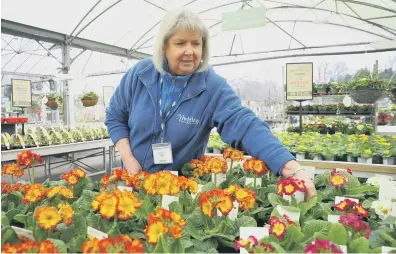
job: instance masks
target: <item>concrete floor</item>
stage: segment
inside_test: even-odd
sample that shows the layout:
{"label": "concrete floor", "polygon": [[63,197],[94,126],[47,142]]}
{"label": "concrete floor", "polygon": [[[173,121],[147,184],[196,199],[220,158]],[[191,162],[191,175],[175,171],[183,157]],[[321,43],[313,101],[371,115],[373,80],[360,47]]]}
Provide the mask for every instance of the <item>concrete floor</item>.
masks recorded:
{"label": "concrete floor", "polygon": [[[51,165],[51,180],[56,180],[60,179],[63,174],[75,168],[79,167],[71,163],[58,167],[55,166],[63,164],[65,163],[58,163],[60,164]],[[97,172],[104,171],[105,167],[103,164],[103,155],[97,156],[83,159],[80,161],[94,168]],[[35,182],[41,183],[45,181],[48,177],[46,177],[44,171],[44,166],[35,167]],[[88,151],[89,152],[82,152],[75,155],[78,157],[84,157],[96,153]],[[113,163],[113,168],[120,167],[120,158],[118,155]],[[11,182],[11,177],[4,174],[1,178],[1,182]],[[51,163],[61,162],[64,158],[55,157],[51,157]],[[100,180],[103,174],[104,173],[94,174],[92,177],[93,180]],[[13,178],[18,180],[30,181],[26,171],[24,176],[20,178]],[[109,163],[108,159],[109,155],[107,150],[106,157],[106,163]],[[86,170],[87,174],[93,174]]]}

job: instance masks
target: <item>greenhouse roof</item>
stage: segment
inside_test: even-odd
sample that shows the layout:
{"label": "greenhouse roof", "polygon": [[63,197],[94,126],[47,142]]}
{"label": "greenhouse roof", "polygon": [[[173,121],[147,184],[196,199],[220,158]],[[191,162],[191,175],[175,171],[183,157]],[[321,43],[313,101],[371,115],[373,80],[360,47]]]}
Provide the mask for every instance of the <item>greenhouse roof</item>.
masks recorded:
{"label": "greenhouse roof", "polygon": [[[155,35],[159,27],[160,22],[167,10],[185,6],[198,13],[210,30],[211,42],[211,64],[218,65],[300,56],[331,54],[345,54],[396,50],[396,0],[246,0],[242,1],[230,0],[73,0],[66,1],[55,0],[26,1],[21,0],[2,0],[2,74],[21,73],[55,75],[61,71],[62,51],[59,45],[65,43],[71,47],[71,73],[88,75],[94,73],[126,70],[138,60],[152,54]],[[222,13],[261,7],[266,8],[266,23],[263,27],[234,31],[222,31]]]}

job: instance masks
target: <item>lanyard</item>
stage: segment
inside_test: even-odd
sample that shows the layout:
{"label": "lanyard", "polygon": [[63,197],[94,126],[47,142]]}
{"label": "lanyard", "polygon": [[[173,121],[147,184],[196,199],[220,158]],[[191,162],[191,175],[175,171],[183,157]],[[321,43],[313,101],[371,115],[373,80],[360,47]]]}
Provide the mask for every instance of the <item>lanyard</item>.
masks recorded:
{"label": "lanyard", "polygon": [[173,94],[175,82],[176,82],[176,77],[172,77],[172,81],[173,85],[170,90],[169,92],[169,96],[165,105],[165,110],[166,111],[162,112],[162,99],[163,85],[163,81],[161,77],[160,83],[159,104],[159,108],[161,120],[161,134],[160,132],[161,144],[162,142],[163,144],[166,125],[165,126],[166,119],[170,114],[171,112],[179,102],[183,93],[189,82],[192,76],[188,79],[188,80],[183,87],[183,88],[176,101],[171,104],[171,99]]}

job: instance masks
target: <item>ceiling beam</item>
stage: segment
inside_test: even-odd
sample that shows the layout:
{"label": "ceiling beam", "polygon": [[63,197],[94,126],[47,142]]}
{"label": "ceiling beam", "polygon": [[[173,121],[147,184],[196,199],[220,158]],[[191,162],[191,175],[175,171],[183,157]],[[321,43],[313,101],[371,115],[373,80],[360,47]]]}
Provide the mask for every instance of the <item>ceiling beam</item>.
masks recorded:
{"label": "ceiling beam", "polygon": [[237,61],[239,60],[234,60],[231,62],[226,62],[222,63],[212,64],[212,66],[220,66],[237,64],[244,63],[262,61],[280,59],[286,58],[303,57],[325,56],[334,55],[348,55],[357,54],[376,53],[383,52],[396,51],[396,48],[391,48],[387,49],[378,49],[374,50],[356,51],[340,52],[320,53],[313,53],[309,54],[303,53],[304,54],[286,55],[270,57],[266,57],[253,59],[243,60]]}
{"label": "ceiling beam", "polygon": [[[3,19],[1,19],[1,31],[2,33],[31,39],[61,45],[66,45],[69,37],[68,35],[56,32],[35,27],[11,21]],[[128,53],[128,49],[123,48],[82,38],[74,37],[73,43],[73,47],[78,48],[95,51],[108,54],[125,57],[138,60],[146,58],[152,55],[136,51],[130,54]]]}

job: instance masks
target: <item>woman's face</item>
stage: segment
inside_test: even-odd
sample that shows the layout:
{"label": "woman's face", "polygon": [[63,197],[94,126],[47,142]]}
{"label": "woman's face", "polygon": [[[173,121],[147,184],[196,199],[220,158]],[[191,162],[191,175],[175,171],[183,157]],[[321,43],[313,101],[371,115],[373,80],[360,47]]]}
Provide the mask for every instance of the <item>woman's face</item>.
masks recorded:
{"label": "woman's face", "polygon": [[181,30],[174,34],[169,38],[167,43],[164,48],[164,52],[168,62],[168,67],[170,72],[175,75],[187,75],[191,73],[197,69],[200,63],[202,54],[202,37],[200,32],[197,31]]}

